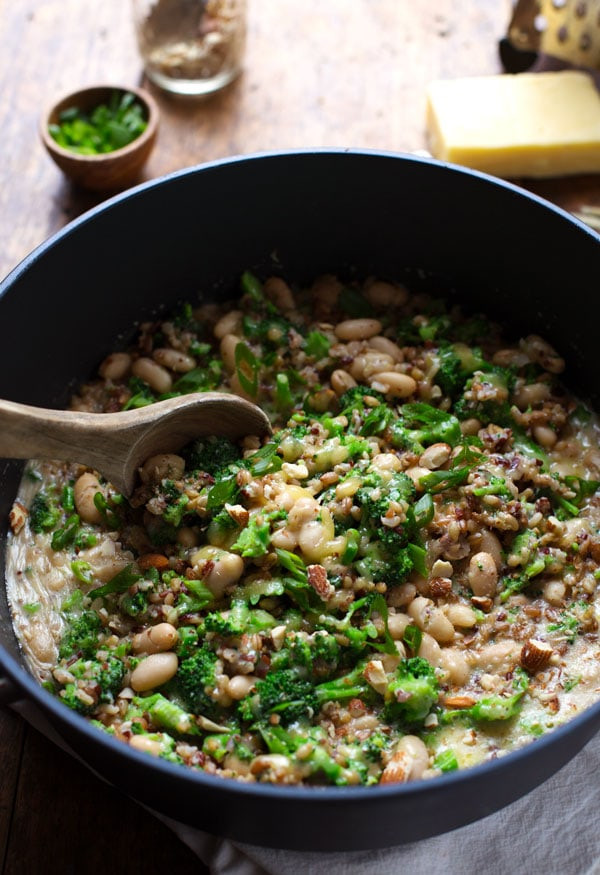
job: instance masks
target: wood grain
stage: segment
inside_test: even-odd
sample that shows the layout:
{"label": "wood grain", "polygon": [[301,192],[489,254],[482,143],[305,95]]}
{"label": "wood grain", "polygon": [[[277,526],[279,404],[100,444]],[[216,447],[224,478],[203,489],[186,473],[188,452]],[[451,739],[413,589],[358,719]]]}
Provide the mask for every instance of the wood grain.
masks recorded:
{"label": "wood grain", "polygon": [[176,840],[166,826],[115,789],[96,778],[89,770],[28,726],[26,733],[26,743],[17,789],[9,842],[5,854],[4,875],[92,875],[109,872],[136,875],[175,872],[179,875],[202,875],[208,871],[185,845]]}
{"label": "wood grain", "polygon": [[[496,42],[507,30],[511,0],[479,0],[470,4],[441,0],[434,4],[402,0],[249,0],[249,33],[245,71],[230,87],[209,99],[195,100],[166,96],[145,82],[134,39],[129,2],[123,0],[83,3],[79,0],[23,0],[0,3],[0,229],[0,277],[12,269],[31,249],[102,198],[73,188],[45,154],[36,130],[42,109],[66,92],[101,81],[149,87],[158,102],[162,118],[157,142],[141,180],[225,156],[264,150],[335,146],[410,151],[424,148],[424,89],[430,79],[500,72]],[[29,729],[25,737],[21,722],[10,714],[0,714],[0,859],[6,850],[4,873],[94,873],[117,872],[203,871],[177,839],[130,801],[114,792]],[[597,177],[536,183],[535,191],[572,209],[584,202],[600,204],[600,188]],[[65,282],[79,283],[85,293],[85,277],[67,276]]]}

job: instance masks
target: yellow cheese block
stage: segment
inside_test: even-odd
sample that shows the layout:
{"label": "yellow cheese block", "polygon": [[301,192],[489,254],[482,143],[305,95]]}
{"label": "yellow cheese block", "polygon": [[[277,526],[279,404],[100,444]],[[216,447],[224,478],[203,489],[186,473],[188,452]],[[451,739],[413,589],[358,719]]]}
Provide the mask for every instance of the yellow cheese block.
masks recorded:
{"label": "yellow cheese block", "polygon": [[429,85],[427,97],[427,124],[430,149],[434,157],[504,177],[546,177],[600,172],[600,97],[590,76],[584,72],[563,71],[543,73],[528,73],[436,81]]}

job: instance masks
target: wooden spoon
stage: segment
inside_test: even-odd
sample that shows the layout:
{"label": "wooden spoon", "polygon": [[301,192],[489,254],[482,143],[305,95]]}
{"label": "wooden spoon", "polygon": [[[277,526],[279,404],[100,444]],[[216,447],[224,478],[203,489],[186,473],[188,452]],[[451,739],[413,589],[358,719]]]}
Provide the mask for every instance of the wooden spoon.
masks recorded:
{"label": "wooden spoon", "polygon": [[0,458],[31,459],[49,459],[78,462],[96,470],[126,496],[130,495],[134,487],[138,468],[148,458],[160,452],[174,452],[196,437],[218,435],[234,440],[249,435],[263,435],[271,431],[267,415],[255,405],[235,395],[206,392],[169,399],[137,409],[113,413],[91,413],[46,409],[0,400]]}

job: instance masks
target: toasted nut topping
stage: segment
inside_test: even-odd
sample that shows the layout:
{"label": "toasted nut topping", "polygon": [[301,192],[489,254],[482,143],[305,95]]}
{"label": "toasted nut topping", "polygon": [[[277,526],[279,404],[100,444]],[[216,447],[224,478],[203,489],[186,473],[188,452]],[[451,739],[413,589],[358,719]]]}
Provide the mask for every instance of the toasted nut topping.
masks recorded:
{"label": "toasted nut topping", "polygon": [[317,594],[323,601],[327,601],[331,598],[335,591],[334,587],[328,580],[325,568],[320,565],[316,564],[307,566],[308,582]]}
{"label": "toasted nut topping", "polygon": [[141,556],[138,560],[138,564],[141,570],[146,570],[150,568],[155,568],[160,571],[168,569],[170,564],[168,559],[164,554],[149,553]]}
{"label": "toasted nut topping", "polygon": [[474,607],[479,609],[486,613],[488,613],[492,608],[494,603],[492,598],[483,596],[474,596],[471,598],[471,602]]}
{"label": "toasted nut topping", "polygon": [[232,505],[225,502],[225,510],[229,515],[240,527],[244,527],[248,524],[249,518],[249,511],[240,504]]}
{"label": "toasted nut topping", "polygon": [[452,583],[450,579],[445,577],[434,577],[429,583],[429,591],[432,598],[442,598],[447,597],[452,590]]}
{"label": "toasted nut topping", "polygon": [[403,751],[397,751],[392,757],[389,763],[385,766],[380,779],[380,784],[407,782],[412,764],[411,759],[407,753]]}
{"label": "toasted nut topping", "polygon": [[28,514],[27,510],[21,502],[15,501],[9,514],[9,519],[12,531],[15,535],[19,533],[23,527]]}
{"label": "toasted nut topping", "polygon": [[388,684],[387,676],[384,669],[383,664],[380,660],[370,660],[364,668],[363,674],[370,686],[382,695],[386,692]]}
{"label": "toasted nut topping", "polygon": [[530,673],[534,674],[544,668],[548,665],[553,652],[552,648],[549,644],[538,639],[530,639],[523,645],[520,656],[520,663],[523,668]]}
{"label": "toasted nut topping", "polygon": [[468,695],[458,695],[454,696],[449,696],[444,699],[444,705],[447,707],[457,709],[465,709],[473,706],[477,700]]}

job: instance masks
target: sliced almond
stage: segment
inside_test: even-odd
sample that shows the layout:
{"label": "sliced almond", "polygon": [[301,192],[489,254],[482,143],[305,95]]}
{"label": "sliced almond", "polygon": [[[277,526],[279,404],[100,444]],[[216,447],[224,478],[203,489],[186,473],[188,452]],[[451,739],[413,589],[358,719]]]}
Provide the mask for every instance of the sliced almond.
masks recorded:
{"label": "sliced almond", "polygon": [[533,638],[527,641],[522,647],[520,657],[520,664],[526,671],[532,674],[536,673],[546,667],[549,663],[554,650],[549,644],[538,639]]}
{"label": "sliced almond", "polygon": [[464,709],[469,708],[476,704],[476,699],[468,695],[456,695],[454,696],[449,696],[444,699],[444,705],[449,708],[458,709]]}
{"label": "sliced almond", "polygon": [[307,566],[308,582],[320,598],[324,601],[328,601],[336,591],[333,585],[328,581],[326,569],[322,565],[315,564]]}

